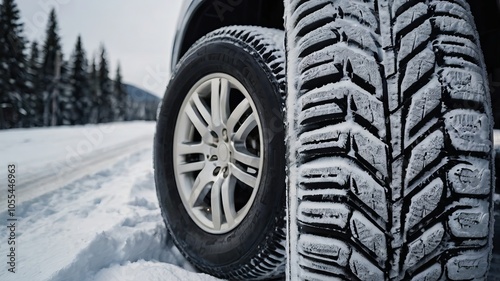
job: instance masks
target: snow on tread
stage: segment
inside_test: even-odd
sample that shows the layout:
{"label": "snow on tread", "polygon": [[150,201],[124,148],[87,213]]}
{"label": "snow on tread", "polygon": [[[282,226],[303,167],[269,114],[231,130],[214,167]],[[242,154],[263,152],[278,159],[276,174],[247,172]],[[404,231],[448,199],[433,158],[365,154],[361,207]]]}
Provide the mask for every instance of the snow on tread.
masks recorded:
{"label": "snow on tread", "polygon": [[289,154],[289,223],[291,239],[289,243],[290,257],[288,272],[292,279],[318,280],[485,280],[491,251],[492,141],[491,107],[485,76],[485,67],[474,22],[467,3],[462,0],[437,1],[401,0],[358,1],[338,0],[295,1],[287,0],[285,5],[288,40],[288,87],[287,114],[288,148],[295,153]]}

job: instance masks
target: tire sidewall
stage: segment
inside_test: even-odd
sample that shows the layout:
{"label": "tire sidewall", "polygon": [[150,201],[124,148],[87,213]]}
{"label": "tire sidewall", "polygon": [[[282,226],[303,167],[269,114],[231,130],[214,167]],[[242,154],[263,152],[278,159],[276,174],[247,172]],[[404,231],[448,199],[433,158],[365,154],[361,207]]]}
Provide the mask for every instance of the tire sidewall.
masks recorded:
{"label": "tire sidewall", "polygon": [[[243,42],[229,38],[213,38],[190,50],[179,65],[167,89],[158,121],[155,142],[155,162],[157,190],[164,219],[177,245],[196,265],[206,267],[237,266],[252,258],[258,251],[262,241],[275,229],[280,220],[278,216],[282,211],[284,205],[285,177],[284,169],[285,163],[284,132],[281,111],[281,100],[278,93],[278,82],[269,80],[272,74],[260,57],[256,57]],[[173,165],[173,133],[181,105],[194,84],[208,74],[223,73],[233,76],[244,86],[252,98],[261,122],[264,152],[264,157],[260,186],[252,206],[244,220],[233,230],[224,234],[211,234],[204,231],[195,224],[186,211],[177,190]]]}

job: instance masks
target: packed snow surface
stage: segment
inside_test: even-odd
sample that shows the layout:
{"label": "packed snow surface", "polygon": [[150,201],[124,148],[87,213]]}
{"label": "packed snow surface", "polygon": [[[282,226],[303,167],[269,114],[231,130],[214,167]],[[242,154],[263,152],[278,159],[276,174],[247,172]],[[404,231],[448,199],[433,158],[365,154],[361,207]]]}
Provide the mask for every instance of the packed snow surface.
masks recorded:
{"label": "packed snow surface", "polygon": [[210,276],[194,272],[194,268],[183,258],[174,246],[163,224],[155,192],[152,163],[152,147],[154,131],[154,122],[134,122],[129,123],[36,129],[9,130],[0,132],[1,145],[0,156],[2,189],[6,189],[7,175],[7,165],[15,164],[16,185],[15,189],[16,201],[15,210],[8,210],[5,190],[0,191],[0,221],[4,230],[8,219],[15,218],[15,273],[10,272],[7,257],[10,253],[8,236],[12,236],[12,232],[1,230],[0,235],[0,280],[52,280],[94,280],[98,281],[129,280],[218,280]]}

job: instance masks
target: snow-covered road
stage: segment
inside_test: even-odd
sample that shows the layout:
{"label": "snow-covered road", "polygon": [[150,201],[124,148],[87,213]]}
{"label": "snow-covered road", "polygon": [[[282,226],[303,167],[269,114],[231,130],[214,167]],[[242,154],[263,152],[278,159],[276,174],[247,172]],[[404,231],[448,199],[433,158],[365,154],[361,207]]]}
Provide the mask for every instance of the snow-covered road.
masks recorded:
{"label": "snow-covered road", "polygon": [[[47,129],[11,130],[0,132],[0,188],[0,280],[8,281],[39,280],[64,281],[71,280],[106,281],[139,280],[143,281],[160,280],[218,280],[208,275],[196,273],[175,248],[165,231],[155,193],[152,166],[152,146],[155,123],[141,122],[53,128]],[[7,167],[10,163],[16,165],[16,175],[15,238],[15,245],[8,245],[8,237],[11,233],[6,227],[10,218],[7,208]],[[496,248],[490,278],[500,281],[498,266],[500,262],[500,253]],[[15,246],[15,273],[9,272],[9,258],[11,246]],[[497,151],[500,151],[500,131],[495,133]],[[497,217],[496,230],[500,232],[500,218]]]}
{"label": "snow-covered road", "polygon": [[[3,229],[0,234],[0,280],[170,280],[217,280],[207,275],[192,273],[194,269],[185,261],[169,240],[162,221],[155,193],[152,168],[152,143],[155,123],[135,122],[109,124],[105,126],[87,126],[46,129],[12,130],[0,133],[2,143],[0,160],[2,188],[7,189],[7,164],[16,164],[16,203],[14,217],[7,210],[6,189],[0,192],[0,222]],[[9,272],[10,246],[7,239],[12,233],[5,230],[9,218],[15,218],[15,273]]]}

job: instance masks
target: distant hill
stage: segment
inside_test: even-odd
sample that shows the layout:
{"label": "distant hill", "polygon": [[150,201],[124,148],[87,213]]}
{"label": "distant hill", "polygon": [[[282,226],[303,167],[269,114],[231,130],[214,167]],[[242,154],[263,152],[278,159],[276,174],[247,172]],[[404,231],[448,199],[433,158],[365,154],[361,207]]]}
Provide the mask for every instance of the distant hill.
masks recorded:
{"label": "distant hill", "polygon": [[132,85],[128,84],[124,84],[125,89],[128,94],[127,111],[128,113],[124,120],[156,120],[156,113],[158,106],[160,102],[160,98],[142,89]]}
{"label": "distant hill", "polygon": [[124,86],[128,94],[130,99],[135,102],[159,102],[160,98],[153,94],[145,90],[129,84],[124,84]]}

